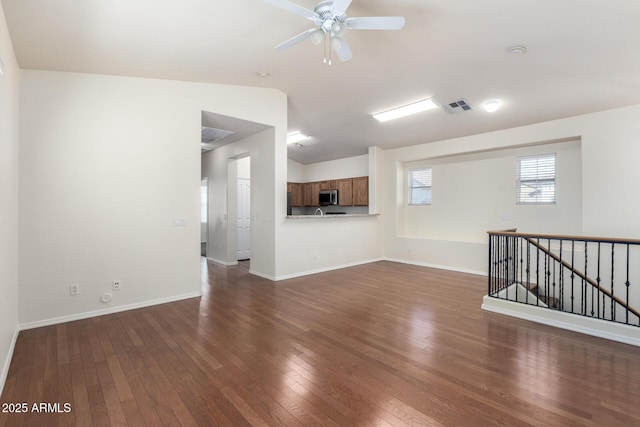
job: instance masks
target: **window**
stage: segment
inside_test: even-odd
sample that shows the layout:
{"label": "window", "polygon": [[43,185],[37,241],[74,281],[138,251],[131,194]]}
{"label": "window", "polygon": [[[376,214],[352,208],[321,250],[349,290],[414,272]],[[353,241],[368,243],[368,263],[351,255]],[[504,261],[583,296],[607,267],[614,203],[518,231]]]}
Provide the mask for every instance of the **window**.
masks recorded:
{"label": "window", "polygon": [[518,158],[517,187],[517,204],[556,204],[556,188],[555,184],[556,176],[556,153],[522,157]]}
{"label": "window", "polygon": [[432,200],[432,168],[420,168],[418,169],[410,169],[408,177],[409,189],[409,205],[430,205]]}

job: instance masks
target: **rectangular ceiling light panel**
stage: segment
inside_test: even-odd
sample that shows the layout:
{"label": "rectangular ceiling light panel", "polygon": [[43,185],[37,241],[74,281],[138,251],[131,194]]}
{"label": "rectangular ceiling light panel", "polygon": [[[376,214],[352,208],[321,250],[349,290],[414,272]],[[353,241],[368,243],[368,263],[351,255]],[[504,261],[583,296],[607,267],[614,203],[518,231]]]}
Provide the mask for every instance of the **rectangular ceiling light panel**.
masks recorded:
{"label": "rectangular ceiling light panel", "polygon": [[421,112],[438,108],[438,105],[430,98],[393,109],[371,115],[380,122],[384,122],[395,119],[415,114]]}
{"label": "rectangular ceiling light panel", "polygon": [[295,133],[288,134],[287,137],[287,144],[292,144],[303,141],[309,138],[308,136],[303,134],[299,132],[293,132]]}

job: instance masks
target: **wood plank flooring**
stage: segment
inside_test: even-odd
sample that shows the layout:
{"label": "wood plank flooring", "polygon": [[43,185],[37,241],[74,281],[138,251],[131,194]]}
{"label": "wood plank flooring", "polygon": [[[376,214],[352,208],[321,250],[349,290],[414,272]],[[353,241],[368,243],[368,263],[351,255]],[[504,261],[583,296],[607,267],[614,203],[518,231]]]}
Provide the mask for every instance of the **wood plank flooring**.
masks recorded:
{"label": "wood plank flooring", "polygon": [[[203,297],[106,316],[20,332],[1,403],[28,403],[28,414],[0,413],[0,426],[150,426],[173,425],[196,426],[312,426],[443,425],[452,426],[619,426],[640,425],[640,349],[634,347],[481,311],[480,307],[487,281],[482,277],[387,262],[382,262],[274,283],[248,274],[248,263],[226,268],[203,262]],[[70,404],[71,413],[31,413],[31,406],[38,402]]]}

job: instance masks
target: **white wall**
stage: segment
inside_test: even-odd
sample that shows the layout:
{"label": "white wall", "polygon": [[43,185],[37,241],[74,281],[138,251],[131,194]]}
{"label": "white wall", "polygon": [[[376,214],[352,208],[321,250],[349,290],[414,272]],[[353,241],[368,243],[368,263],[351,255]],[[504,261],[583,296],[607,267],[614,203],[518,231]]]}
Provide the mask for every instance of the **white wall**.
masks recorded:
{"label": "white wall", "polygon": [[18,240],[19,214],[18,197],[19,159],[18,128],[19,106],[19,78],[20,71],[17,65],[6,23],[2,7],[0,4],[0,58],[5,66],[4,75],[0,77],[0,268],[0,336],[0,395],[5,382],[18,329]]}
{"label": "white wall", "polygon": [[309,182],[365,176],[369,176],[369,154],[329,161],[321,162],[305,165],[288,158],[287,171],[288,175],[287,182],[301,182],[299,183]]}
{"label": "white wall", "polygon": [[399,208],[399,195],[404,189],[402,167],[404,163],[419,160],[481,152],[489,150],[508,149],[549,141],[581,140],[582,158],[582,234],[615,237],[640,238],[640,223],[637,218],[640,207],[640,198],[628,196],[637,193],[636,185],[640,180],[640,169],[635,164],[640,156],[640,105],[629,107],[483,134],[386,151],[384,155],[386,185],[384,200],[384,244],[386,257],[403,261],[482,273],[487,271],[487,244],[479,242],[460,242],[449,240],[422,238],[407,238],[398,227],[403,210]]}
{"label": "white wall", "polygon": [[[379,260],[383,256],[382,223],[379,216],[342,218],[334,217],[319,220],[313,219],[286,219],[282,216],[279,230],[282,244],[277,247],[278,273],[276,279],[280,279]],[[369,171],[370,163],[369,154],[348,158],[305,165],[289,160],[289,182],[308,182],[364,176],[370,176],[370,183],[375,182],[375,173]]]}
{"label": "white wall", "polygon": [[288,159],[287,168],[287,182],[305,182],[306,178],[305,171],[306,166],[302,164],[291,159]]}
{"label": "white wall", "polygon": [[[33,325],[101,312],[192,296],[200,294],[199,237],[200,193],[200,119],[203,110],[275,126],[270,139],[263,142],[268,146],[264,169],[254,175],[267,187],[257,205],[266,214],[275,212],[273,189],[277,182],[273,168],[279,164],[286,171],[284,149],[275,148],[276,140],[286,149],[286,96],[275,90],[135,78],[38,71],[23,71],[20,118],[20,322]],[[270,249],[262,267],[275,272],[273,257],[275,238],[272,219],[269,231],[264,233],[265,244]],[[112,279],[122,280],[122,289],[114,293],[110,305],[101,304],[98,297],[110,289]],[[80,285],[81,294],[70,298],[68,288],[73,282]],[[186,220],[186,227],[174,226],[177,218]]]}
{"label": "white wall", "polygon": [[[399,217],[398,233],[407,237],[482,243],[487,239],[486,231],[513,228],[523,232],[570,234],[582,234],[582,181],[580,141],[562,142],[512,149],[460,155],[405,163],[403,168],[404,186]],[[556,153],[556,203],[549,205],[516,205],[517,157],[547,153]],[[408,206],[408,170],[417,167],[432,167],[432,204],[425,206]]]}
{"label": "white wall", "polygon": [[365,155],[358,156],[341,159],[310,164],[304,166],[304,180],[299,182],[309,182],[365,176],[369,176],[369,157],[366,153]]}
{"label": "white wall", "polygon": [[381,232],[381,220],[379,216],[342,218],[338,214],[334,217],[319,219],[282,219],[280,230],[281,241],[277,248],[278,264],[277,279],[283,279],[309,273],[331,270],[337,268],[360,264],[382,259],[383,253],[383,244]]}
{"label": "white wall", "polygon": [[249,179],[251,178],[250,167],[250,157],[243,157],[245,158],[238,159],[237,162],[237,178],[240,179]]}

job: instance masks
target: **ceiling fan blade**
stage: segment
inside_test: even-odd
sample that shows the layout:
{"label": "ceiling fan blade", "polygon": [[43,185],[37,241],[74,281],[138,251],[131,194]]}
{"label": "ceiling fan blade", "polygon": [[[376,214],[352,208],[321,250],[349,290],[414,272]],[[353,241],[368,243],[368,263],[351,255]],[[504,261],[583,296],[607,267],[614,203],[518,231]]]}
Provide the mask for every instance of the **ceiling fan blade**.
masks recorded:
{"label": "ceiling fan blade", "polygon": [[297,14],[306,18],[311,19],[318,17],[315,12],[298,5],[285,0],[263,0],[263,2],[280,8],[287,11]]}
{"label": "ceiling fan blade", "polygon": [[341,61],[343,62],[348,61],[353,58],[352,52],[349,47],[345,40],[341,40],[341,44],[342,44],[340,48],[336,50],[336,53]]}
{"label": "ceiling fan blade", "polygon": [[318,29],[313,28],[308,30],[307,30],[276,46],[275,45],[275,49],[280,50],[284,50],[310,37],[313,32]]}
{"label": "ceiling fan blade", "polygon": [[352,0],[334,0],[332,7],[333,10],[336,15],[339,16],[343,15],[351,4]]}
{"label": "ceiling fan blade", "polygon": [[395,17],[359,17],[349,18],[345,20],[346,28],[360,30],[399,30],[403,28],[405,24],[405,18],[400,16]]}

